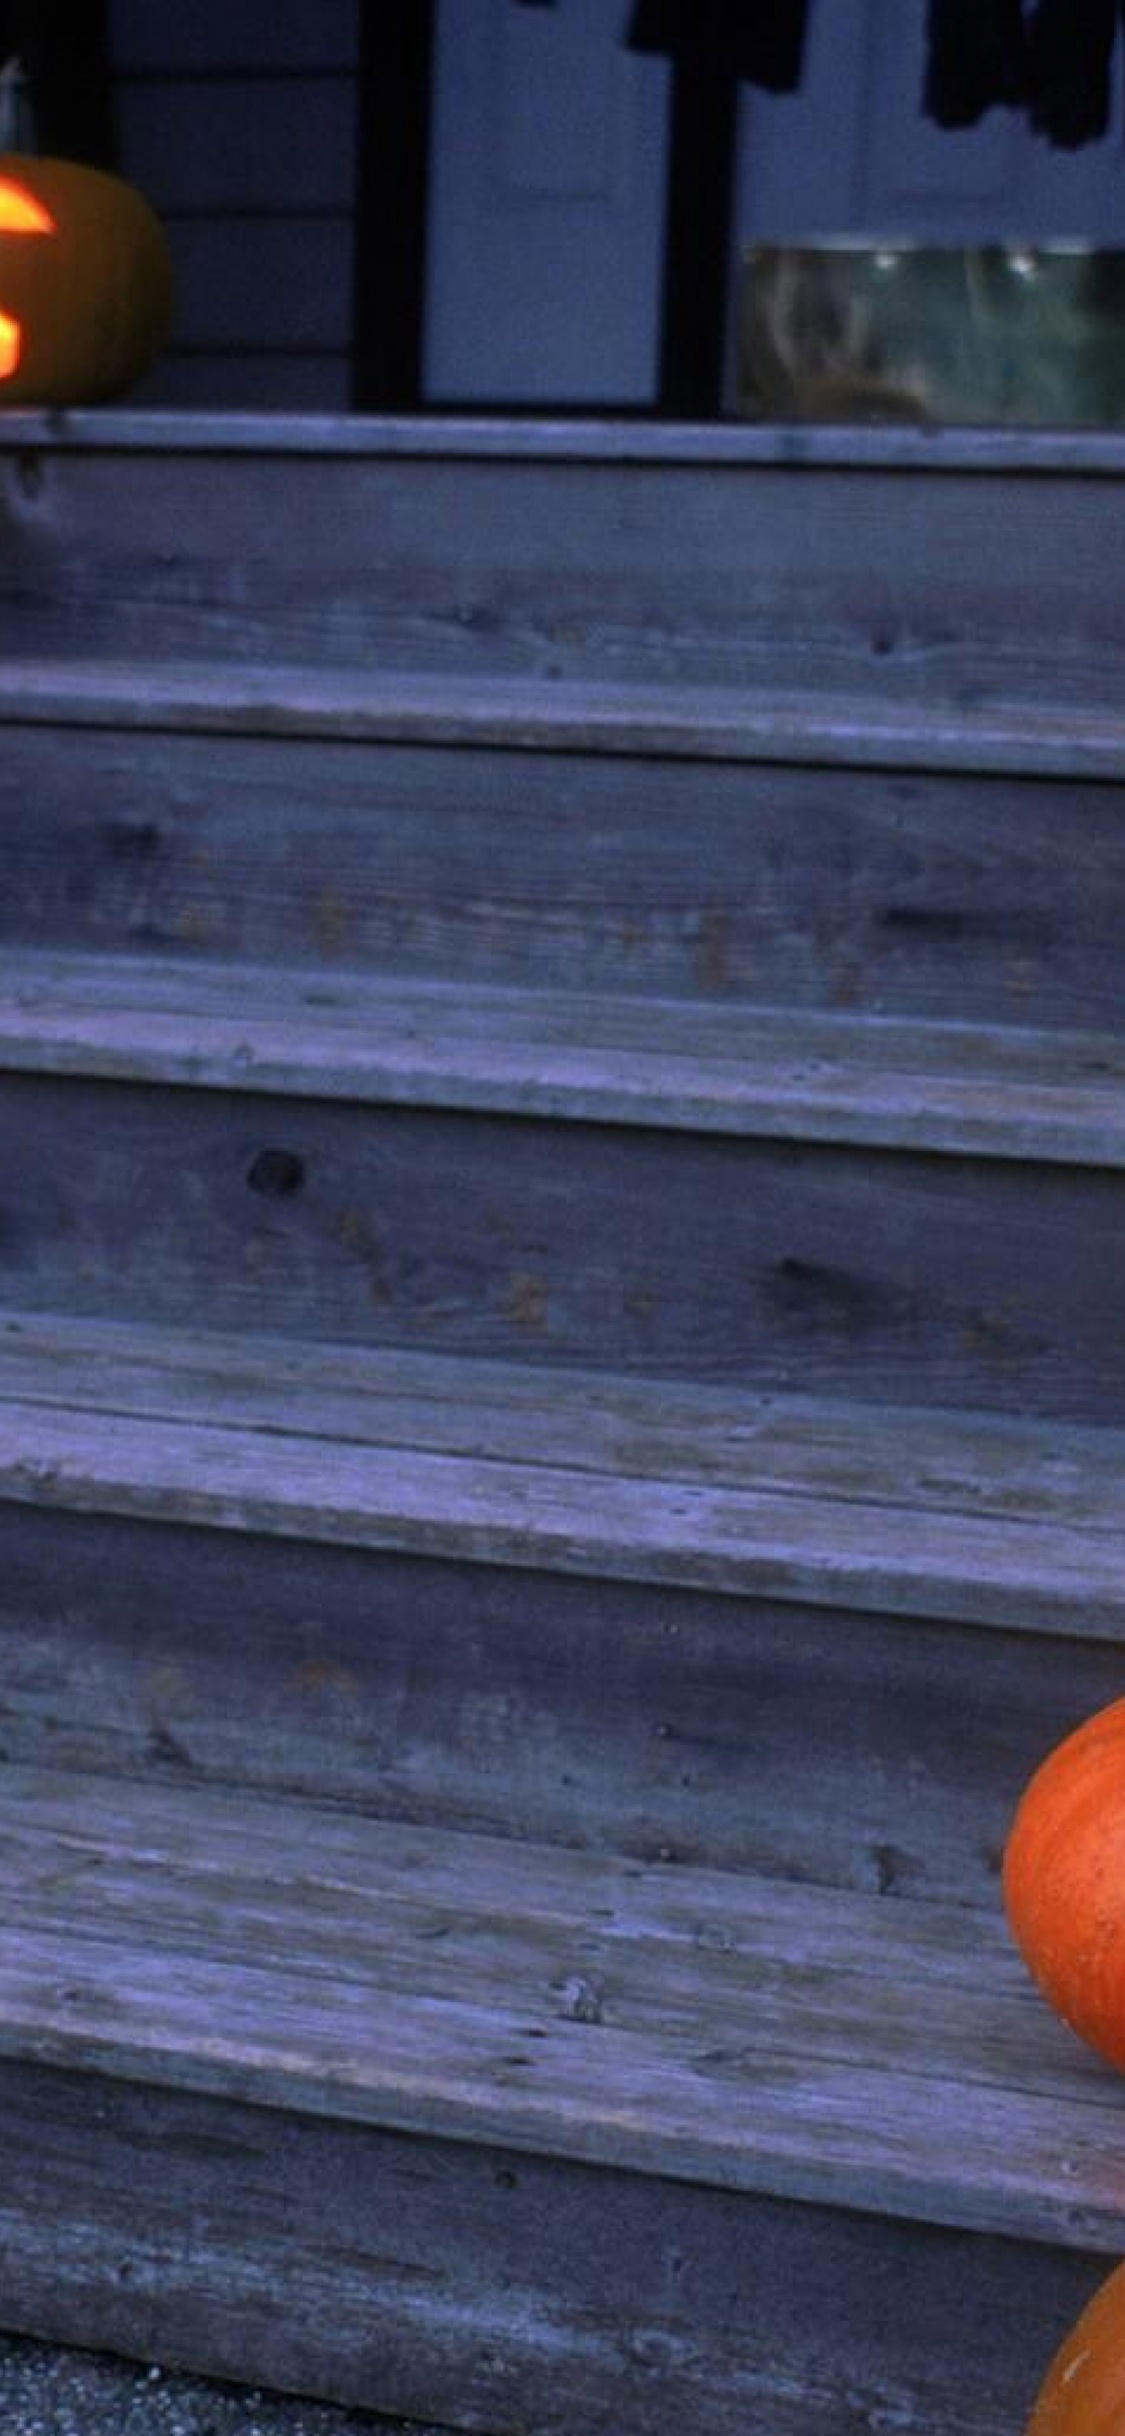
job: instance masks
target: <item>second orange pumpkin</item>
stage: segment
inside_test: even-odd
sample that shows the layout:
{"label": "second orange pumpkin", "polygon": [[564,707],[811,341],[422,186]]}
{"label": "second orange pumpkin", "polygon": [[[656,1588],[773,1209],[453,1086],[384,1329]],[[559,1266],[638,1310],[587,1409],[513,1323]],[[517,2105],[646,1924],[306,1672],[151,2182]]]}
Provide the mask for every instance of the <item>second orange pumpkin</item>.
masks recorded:
{"label": "second orange pumpkin", "polygon": [[1003,1895],[1011,1928],[1029,1969],[1053,2008],[1105,2058],[1125,2071],[1125,1702],[1122,1698],[1086,1721],[1051,1753],[1033,1777],[1018,1808],[1003,1860]]}
{"label": "second orange pumpkin", "polygon": [[1027,2427],[1026,2436],[1120,2436],[1125,2424],[1125,2266],[1120,2267],[1101,2285],[1052,2360]]}

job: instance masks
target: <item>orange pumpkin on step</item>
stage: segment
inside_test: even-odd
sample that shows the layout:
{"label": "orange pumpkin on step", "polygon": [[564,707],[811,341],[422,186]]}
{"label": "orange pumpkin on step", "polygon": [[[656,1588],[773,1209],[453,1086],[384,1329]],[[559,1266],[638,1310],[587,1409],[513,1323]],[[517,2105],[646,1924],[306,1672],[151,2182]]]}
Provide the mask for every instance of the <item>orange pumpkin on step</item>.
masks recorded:
{"label": "orange pumpkin on step", "polygon": [[1017,1809],[1004,1856],[1002,1886],[1009,1923],[1026,1964],[1054,2010],[1106,2059],[1125,2071],[1125,1702],[1123,1698],[1088,1719],[1050,1754],[1032,1778]]}
{"label": "orange pumpkin on step", "polygon": [[57,159],[0,154],[0,404],[66,406],[94,403],[122,394],[147,367],[167,335],[171,312],[171,269],[167,242],[156,216],[142,196],[119,177],[85,165]]}
{"label": "orange pumpkin on step", "polygon": [[1029,2421],[1025,2436],[1120,2436],[1125,2426],[1125,2264],[1098,2289],[1051,2362]]}

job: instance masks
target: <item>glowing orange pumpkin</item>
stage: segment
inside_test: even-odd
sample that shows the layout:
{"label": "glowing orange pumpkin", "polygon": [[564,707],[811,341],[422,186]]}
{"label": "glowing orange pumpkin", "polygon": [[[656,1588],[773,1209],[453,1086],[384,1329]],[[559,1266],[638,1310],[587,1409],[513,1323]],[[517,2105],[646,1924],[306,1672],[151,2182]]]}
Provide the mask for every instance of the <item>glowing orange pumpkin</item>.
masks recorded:
{"label": "glowing orange pumpkin", "polygon": [[1123,1698],[1090,1718],[1051,1753],[1032,1778],[1019,1805],[1005,1850],[1002,1885],[1009,1922],[1025,1962],[1053,2008],[1106,2059],[1125,2070],[1125,1702]]}
{"label": "glowing orange pumpkin", "polygon": [[1125,2424],[1125,2266],[1120,2266],[1096,2292],[1051,2362],[1028,2424],[1025,2436],[1120,2436]]}
{"label": "glowing orange pumpkin", "polygon": [[85,165],[54,159],[0,154],[0,404],[73,405],[96,402],[121,394],[146,368],[167,334],[171,303],[171,269],[166,238],[148,203],[123,180]]}

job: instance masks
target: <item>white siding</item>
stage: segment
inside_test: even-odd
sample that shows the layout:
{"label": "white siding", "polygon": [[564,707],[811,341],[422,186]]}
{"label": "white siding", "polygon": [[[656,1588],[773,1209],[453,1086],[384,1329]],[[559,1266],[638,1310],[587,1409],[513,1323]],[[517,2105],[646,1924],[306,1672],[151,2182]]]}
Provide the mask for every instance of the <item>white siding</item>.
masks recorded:
{"label": "white siding", "polygon": [[171,346],[135,395],[140,403],[338,409],[348,401],[351,340],[359,0],[196,0],[176,11],[163,0],[110,0],[110,32],[124,173],[149,197],[167,228],[176,274],[176,310]]}

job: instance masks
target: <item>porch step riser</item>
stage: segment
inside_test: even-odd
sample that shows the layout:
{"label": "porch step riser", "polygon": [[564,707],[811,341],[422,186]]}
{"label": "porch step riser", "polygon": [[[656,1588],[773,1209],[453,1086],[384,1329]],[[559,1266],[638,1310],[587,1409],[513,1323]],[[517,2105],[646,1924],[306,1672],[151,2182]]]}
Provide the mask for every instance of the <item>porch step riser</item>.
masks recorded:
{"label": "porch step riser", "polygon": [[0,2296],[5,2325],[72,2342],[459,2427],[526,2430],[528,2435],[663,2436],[675,2425],[723,2436],[840,2436],[841,2429],[893,2425],[915,2436],[1007,2436],[1024,2422],[1043,2362],[1105,2271],[1105,2261],[1047,2246],[694,2187],[506,2151],[373,2131],[213,2098],[17,2064],[0,2064],[0,2104],[8,2131],[2,2194],[5,2240]]}
{"label": "porch step riser", "polygon": [[1120,1028],[1119,952],[1125,884],[1121,791],[1113,785],[446,748],[16,727],[6,731],[0,797],[6,859],[0,937],[17,946],[196,953],[514,984],[657,993],[930,1018]]}
{"label": "porch step riser", "polygon": [[0,1760],[10,1763],[307,1795],[387,1818],[813,1881],[846,1888],[996,1907],[999,1852],[1023,1783],[1053,1740],[1120,1690],[1117,1646],[779,1603],[376,1553],[0,1505]]}
{"label": "porch step riser", "polygon": [[993,690],[1027,699],[1119,699],[1125,663],[1107,604],[1106,573],[1125,553],[1125,501],[1113,472],[1018,473],[892,466],[583,461],[580,435],[570,454],[507,461],[463,447],[448,454],[307,454],[244,450],[50,446],[40,424],[35,447],[7,449],[0,467],[0,513],[6,534],[0,636],[6,650],[295,661],[609,678],[798,682],[976,702]]}
{"label": "porch step riser", "polygon": [[465,1353],[732,1380],[743,1386],[1118,1423],[1125,1356],[1125,1177],[1110,1171],[590,1126],[11,1075],[0,1086],[0,1295],[8,1306]]}

